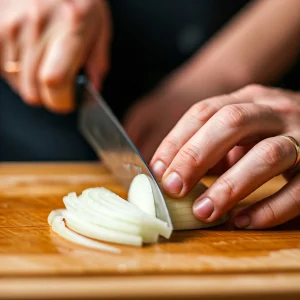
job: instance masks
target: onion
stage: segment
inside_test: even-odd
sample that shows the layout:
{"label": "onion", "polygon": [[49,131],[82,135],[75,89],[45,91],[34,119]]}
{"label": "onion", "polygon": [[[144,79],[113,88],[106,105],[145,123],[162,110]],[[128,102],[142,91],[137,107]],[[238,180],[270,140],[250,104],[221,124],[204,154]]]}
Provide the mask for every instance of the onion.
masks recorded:
{"label": "onion", "polygon": [[70,241],[80,245],[99,250],[102,250],[113,253],[120,253],[120,250],[118,248],[112,247],[102,243],[97,242],[85,237],[78,234],[72,231],[65,226],[65,223],[61,214],[64,210],[57,210],[52,212],[49,216],[52,214],[51,221],[52,230],[61,236]]}
{"label": "onion", "polygon": [[156,215],[154,196],[152,190],[151,182],[149,177],[143,174],[139,174],[141,175],[136,176],[131,183],[128,194],[128,201],[139,208],[143,211],[150,215],[155,217]]}
{"label": "onion", "polygon": [[[74,239],[75,243],[93,247],[94,244],[90,244],[86,243],[86,239],[96,244],[96,241],[87,238],[109,242],[135,246],[140,246],[144,243],[156,243],[160,235],[169,238],[173,230],[168,227],[166,223],[152,216],[141,210],[136,206],[120,197],[112,192],[104,188],[92,188],[83,191],[78,197],[76,193],[70,193],[63,198],[66,209],[55,210],[50,213],[48,217],[48,222],[54,231],[63,237],[70,240]],[[52,221],[59,217],[64,222],[58,225]],[[106,250],[102,246],[101,250]],[[79,239],[84,237],[85,240]]]}
{"label": "onion", "polygon": [[175,199],[165,194],[165,198],[166,202],[172,222],[174,230],[182,230],[199,229],[211,227],[219,225],[227,221],[227,215],[222,216],[216,221],[212,223],[205,223],[200,221],[194,216],[193,211],[193,204],[196,199],[202,194],[206,191],[207,187],[201,183],[196,184],[194,188],[182,199]]}
{"label": "onion", "polygon": [[141,236],[125,233],[118,231],[102,228],[96,225],[90,223],[85,220],[82,220],[79,213],[74,213],[66,210],[62,212],[62,215],[66,221],[67,226],[71,229],[83,235],[94,239],[101,240],[114,243],[124,244],[138,246],[142,246],[142,240]]}
{"label": "onion", "polygon": [[[82,245],[93,248],[115,253],[119,252],[119,249],[100,243],[94,240],[99,240],[114,243],[136,246],[140,246],[144,243],[156,243],[161,235],[167,239],[171,236],[172,230],[166,223],[156,218],[154,197],[152,190],[151,179],[143,173],[135,177],[132,182],[129,189],[127,201],[105,188],[101,187],[90,188],[85,190],[78,196],[73,192],[62,198],[66,209],[60,209],[51,212],[48,217],[48,223],[56,233],[69,240]],[[226,216],[211,224],[206,224],[201,222],[193,215],[192,208],[194,200],[198,198],[206,189],[205,185],[198,183],[187,196],[182,199],[173,199],[169,196],[165,195],[166,202],[172,221],[174,229],[178,230],[197,229],[214,226],[222,223],[226,221]]]}
{"label": "onion", "polygon": [[64,203],[68,211],[80,213],[80,217],[84,220],[96,225],[106,228],[116,230],[127,233],[132,234],[140,234],[141,231],[139,225],[133,224],[109,217],[101,213],[101,215],[94,210],[86,206],[83,201],[76,201],[77,199],[73,201],[67,197],[64,197]]}

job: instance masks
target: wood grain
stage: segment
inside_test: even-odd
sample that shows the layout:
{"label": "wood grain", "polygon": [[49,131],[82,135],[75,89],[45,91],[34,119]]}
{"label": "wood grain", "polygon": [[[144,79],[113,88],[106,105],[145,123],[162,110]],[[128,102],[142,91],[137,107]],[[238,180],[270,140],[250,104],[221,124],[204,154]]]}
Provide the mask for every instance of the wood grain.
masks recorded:
{"label": "wood grain", "polygon": [[[116,292],[97,284],[97,277],[119,284],[121,289],[123,280],[130,280],[132,288],[127,290],[123,296],[144,297],[148,289],[148,296],[154,295],[159,296],[164,290],[170,297],[174,294],[166,289],[173,282],[176,295],[180,295],[186,290],[190,290],[185,295],[195,296],[201,292],[196,280],[201,280],[202,296],[241,295],[241,286],[244,292],[252,290],[266,294],[271,292],[271,281],[282,281],[282,285],[276,283],[274,287],[284,293],[300,293],[299,283],[300,277],[300,221],[296,220],[272,230],[254,231],[231,230],[225,225],[211,229],[175,232],[170,241],[151,246],[140,248],[121,246],[122,254],[116,255],[94,251],[69,243],[52,232],[47,223],[47,216],[51,210],[62,207],[62,197],[67,193],[73,191],[80,192],[86,188],[94,186],[104,186],[125,197],[126,193],[100,164],[86,163],[66,163],[64,164],[0,164],[0,278],[0,299],[18,298],[41,299],[48,297],[58,298],[57,289],[48,288],[53,284],[61,284],[60,296],[72,298],[74,291],[70,292],[69,284],[75,284],[79,294],[81,289],[94,284],[94,289],[85,297],[93,297],[102,290],[108,299],[116,296]],[[273,193],[286,183],[281,177],[276,177],[246,199],[244,203],[256,201]],[[226,287],[233,277],[240,279],[241,285],[227,291]],[[22,295],[12,288],[16,282],[28,292]],[[51,293],[45,296],[37,294],[43,286]],[[152,289],[145,283],[149,275],[156,289]],[[257,281],[259,277],[269,285],[262,288]],[[216,179],[205,177],[204,181],[208,186]],[[180,278],[187,287],[179,288],[176,283]],[[138,287],[144,286],[143,292],[138,292],[135,282],[139,281]],[[210,282],[214,282],[217,287],[209,292]],[[40,289],[35,289],[33,284],[39,282]]]}

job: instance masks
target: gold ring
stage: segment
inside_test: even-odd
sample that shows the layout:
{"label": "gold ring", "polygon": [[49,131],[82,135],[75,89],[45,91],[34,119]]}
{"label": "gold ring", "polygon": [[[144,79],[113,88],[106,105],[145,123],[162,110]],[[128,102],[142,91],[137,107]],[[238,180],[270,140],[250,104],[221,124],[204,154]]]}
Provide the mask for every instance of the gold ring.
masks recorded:
{"label": "gold ring", "polygon": [[291,168],[294,168],[300,161],[300,146],[296,139],[290,136],[284,135],[281,136],[289,140],[293,144],[296,151],[296,159],[294,163]]}
{"label": "gold ring", "polygon": [[20,62],[18,61],[9,61],[5,63],[4,67],[4,71],[7,73],[19,73],[21,71]]}

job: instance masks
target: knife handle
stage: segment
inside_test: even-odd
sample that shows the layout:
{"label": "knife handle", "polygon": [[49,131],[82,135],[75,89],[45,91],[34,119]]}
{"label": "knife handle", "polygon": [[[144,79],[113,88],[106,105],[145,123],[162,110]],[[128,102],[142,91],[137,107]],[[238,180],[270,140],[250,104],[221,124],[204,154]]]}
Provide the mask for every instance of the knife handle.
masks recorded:
{"label": "knife handle", "polygon": [[88,83],[88,79],[86,74],[84,71],[84,69],[81,69],[76,77],[75,82],[75,96],[76,106],[80,106],[82,102],[83,96],[84,88],[87,84]]}

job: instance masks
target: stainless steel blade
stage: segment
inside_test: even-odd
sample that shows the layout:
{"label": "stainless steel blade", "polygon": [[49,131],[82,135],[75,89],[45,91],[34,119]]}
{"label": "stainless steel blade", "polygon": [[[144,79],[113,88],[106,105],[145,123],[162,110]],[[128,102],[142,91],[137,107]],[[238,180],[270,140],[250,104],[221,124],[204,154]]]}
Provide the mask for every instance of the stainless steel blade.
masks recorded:
{"label": "stainless steel blade", "polygon": [[159,186],[152,173],[149,167],[146,163],[133,143],[108,106],[98,93],[94,89],[88,82],[81,93],[83,99],[79,114],[79,124],[81,132],[108,168],[127,190],[131,182],[136,175],[142,173],[150,177],[155,200],[155,205],[157,218],[168,223],[168,226],[172,228],[172,222],[167,208],[166,203]]}

